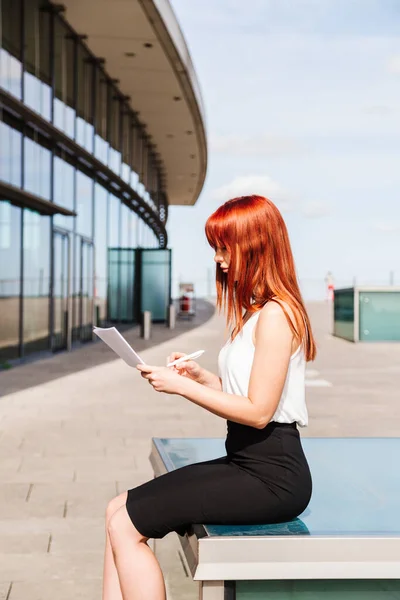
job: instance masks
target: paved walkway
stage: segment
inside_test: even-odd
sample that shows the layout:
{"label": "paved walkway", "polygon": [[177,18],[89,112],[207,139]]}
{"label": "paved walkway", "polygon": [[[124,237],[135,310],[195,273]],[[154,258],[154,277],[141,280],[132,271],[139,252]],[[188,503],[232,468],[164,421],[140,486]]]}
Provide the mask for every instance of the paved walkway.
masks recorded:
{"label": "paved walkway", "polygon": [[[100,340],[95,335],[92,343],[76,343],[72,352],[59,352],[55,354],[47,352],[40,356],[36,354],[26,358],[24,363],[15,368],[0,371],[0,397],[4,395],[41,384],[60,377],[115,360],[115,354]],[[194,317],[177,319],[175,329],[171,330],[163,324],[152,324],[151,340],[143,340],[140,336],[140,330],[139,326],[130,327],[126,325],[117,325],[118,328],[135,349],[140,352],[155,345],[174,338],[195,328],[209,320],[214,312],[214,304],[199,298],[196,303],[196,313]]]}
{"label": "paved walkway", "polygon": [[[180,397],[158,394],[138,374],[119,360],[110,360],[0,397],[0,600],[100,600],[104,536],[104,512],[107,501],[117,493],[153,478],[148,459],[151,437],[224,436],[226,427],[224,421]],[[330,337],[326,304],[309,305],[310,314],[319,345],[319,355],[308,371],[309,381],[325,380],[333,385],[323,387],[310,385],[307,390],[311,426],[301,432],[305,436],[397,436],[400,429],[399,385],[400,381],[400,344],[382,344],[357,345]],[[201,360],[205,367],[215,370],[217,354],[223,339],[224,320],[215,314],[209,321],[197,328],[142,351],[144,358],[151,364],[164,364],[167,356],[173,350],[189,352],[202,347],[207,350]],[[176,536],[172,533],[158,544],[171,600],[196,598],[190,578],[185,578],[177,554],[179,550]],[[3,379],[9,373],[0,373],[0,387]]]}

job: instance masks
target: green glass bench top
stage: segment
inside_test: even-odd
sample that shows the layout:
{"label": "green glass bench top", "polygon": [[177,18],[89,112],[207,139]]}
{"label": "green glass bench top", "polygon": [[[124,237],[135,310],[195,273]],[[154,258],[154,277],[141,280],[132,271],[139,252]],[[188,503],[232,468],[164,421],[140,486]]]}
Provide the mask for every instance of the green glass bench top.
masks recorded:
{"label": "green glass bench top", "polygon": [[[400,438],[302,438],[302,444],[310,466],[313,480],[313,494],[310,504],[303,514],[291,522],[279,524],[262,524],[254,526],[236,526],[206,525],[208,535],[315,535],[366,535],[400,535]],[[155,443],[168,470],[172,470],[189,464],[219,457],[225,455],[224,439],[212,438],[171,438],[167,439],[156,439]]]}

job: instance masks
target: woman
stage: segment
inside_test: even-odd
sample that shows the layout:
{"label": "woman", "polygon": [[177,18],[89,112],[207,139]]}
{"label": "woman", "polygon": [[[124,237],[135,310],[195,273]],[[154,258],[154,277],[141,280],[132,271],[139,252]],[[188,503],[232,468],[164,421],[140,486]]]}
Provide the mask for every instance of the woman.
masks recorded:
{"label": "woman", "polygon": [[[266,198],[253,195],[229,200],[210,216],[206,224],[207,239],[215,251],[217,296],[217,307],[226,309],[228,325],[233,325],[232,334],[218,356],[220,378],[190,360],[172,368],[141,365],[137,367],[157,392],[180,395],[211,412],[227,420],[226,457],[194,464],[175,470],[128,491],[113,499],[108,506],[103,600],[164,600],[166,596],[162,571],[147,542],[149,538],[161,538],[173,530],[181,534],[193,523],[245,524],[289,521],[305,511],[311,497],[312,481],[297,427],[307,425],[308,417],[305,399],[305,362],[315,360],[316,348],[308,317],[299,289],[286,225],[276,206]],[[167,359],[171,361],[184,355],[176,351]]]}

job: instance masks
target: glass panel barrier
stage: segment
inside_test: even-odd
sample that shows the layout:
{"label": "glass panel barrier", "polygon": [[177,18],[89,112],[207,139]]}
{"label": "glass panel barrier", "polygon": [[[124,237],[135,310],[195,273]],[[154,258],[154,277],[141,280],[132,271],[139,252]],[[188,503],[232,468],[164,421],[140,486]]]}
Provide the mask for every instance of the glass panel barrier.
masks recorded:
{"label": "glass panel barrier", "polygon": [[354,289],[347,289],[345,290],[336,290],[334,296],[334,335],[354,342]]}
{"label": "glass panel barrier", "polygon": [[152,312],[152,321],[162,321],[166,320],[167,312],[167,308],[170,302],[171,261],[171,252],[167,249],[143,250],[141,252],[141,310],[144,311],[148,310]]}
{"label": "glass panel barrier", "polygon": [[359,299],[360,319],[359,328],[359,337],[360,341],[400,341],[400,291],[383,291],[359,292]]}

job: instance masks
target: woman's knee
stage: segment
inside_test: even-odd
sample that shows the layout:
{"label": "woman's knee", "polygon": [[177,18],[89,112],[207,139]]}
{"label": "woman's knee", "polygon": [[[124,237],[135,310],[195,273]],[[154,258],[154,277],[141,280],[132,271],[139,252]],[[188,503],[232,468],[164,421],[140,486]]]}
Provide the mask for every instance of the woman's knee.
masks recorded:
{"label": "woman's knee", "polygon": [[114,547],[122,539],[128,537],[137,542],[144,542],[149,539],[141,534],[135,527],[130,518],[127,511],[126,506],[122,506],[112,515],[107,524],[107,530],[110,538],[111,544]]}
{"label": "woman's knee", "polygon": [[108,504],[106,510],[106,527],[107,529],[111,518],[122,506],[126,505],[127,496],[127,492],[123,492],[123,493],[113,498]]}

